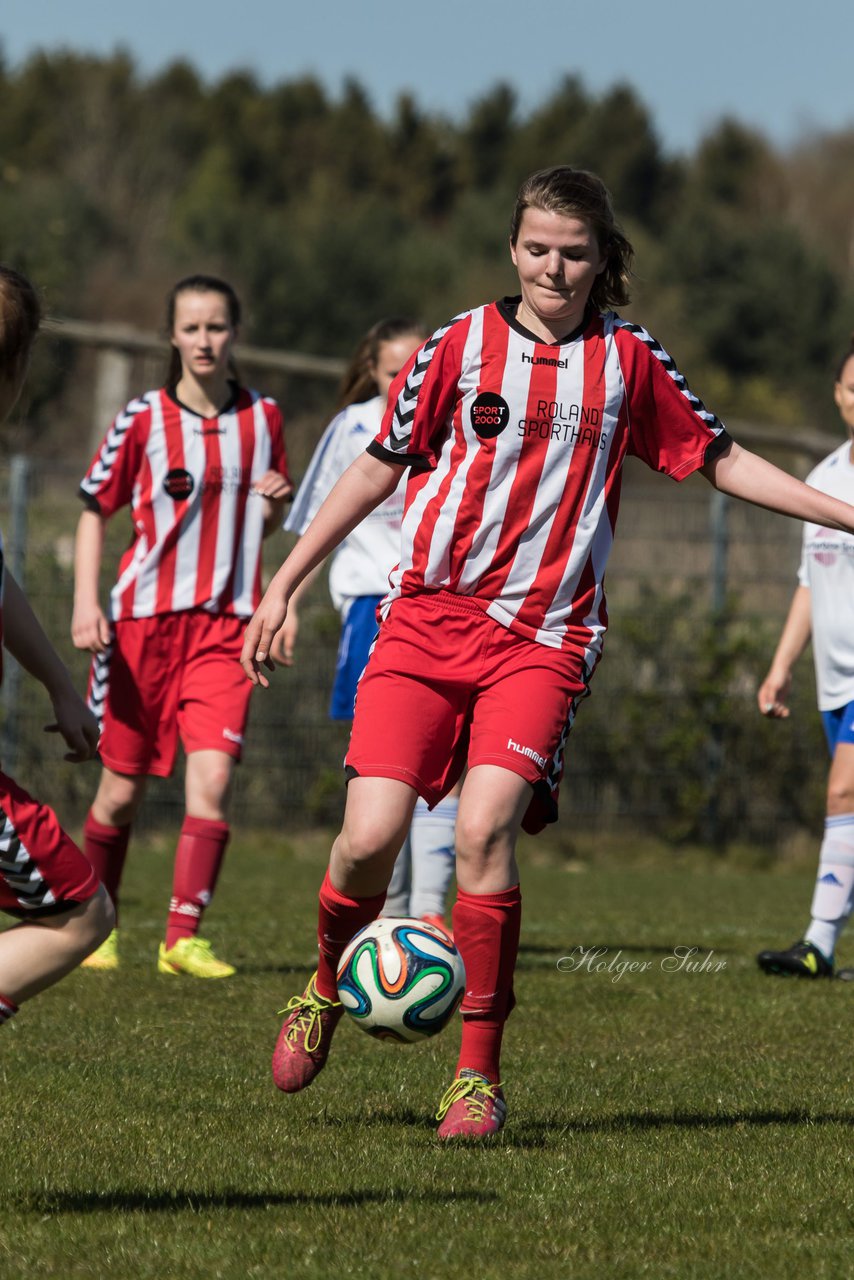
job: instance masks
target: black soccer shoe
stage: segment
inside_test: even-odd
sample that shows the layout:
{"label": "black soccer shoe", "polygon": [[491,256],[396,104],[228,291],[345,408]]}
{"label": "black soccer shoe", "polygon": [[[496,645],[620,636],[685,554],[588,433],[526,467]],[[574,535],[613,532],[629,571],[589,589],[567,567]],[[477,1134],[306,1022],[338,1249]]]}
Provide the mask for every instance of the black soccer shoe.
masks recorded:
{"label": "black soccer shoe", "polygon": [[814,945],[802,940],[797,942],[787,949],[778,951],[768,950],[758,953],[757,963],[764,972],[781,976],[795,976],[808,979],[833,977],[833,966]]}

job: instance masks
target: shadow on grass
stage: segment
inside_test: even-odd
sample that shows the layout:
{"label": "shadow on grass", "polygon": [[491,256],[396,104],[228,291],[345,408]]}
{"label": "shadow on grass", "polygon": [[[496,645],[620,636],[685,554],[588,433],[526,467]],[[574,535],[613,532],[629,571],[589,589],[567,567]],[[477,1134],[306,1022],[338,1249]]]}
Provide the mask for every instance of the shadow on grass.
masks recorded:
{"label": "shadow on grass", "polygon": [[606,1133],[626,1133],[669,1129],[721,1129],[780,1126],[785,1127],[836,1125],[854,1127],[854,1112],[813,1113],[799,1109],[791,1110],[746,1111],[716,1114],[691,1112],[653,1113],[619,1113],[613,1116],[585,1119],[525,1122],[515,1125],[501,1134],[504,1145],[536,1149],[567,1135]]}
{"label": "shadow on grass", "polygon": [[191,1189],[169,1192],[130,1189],[100,1192],[49,1191],[16,1200],[19,1210],[42,1214],[135,1212],[152,1213],[194,1213],[217,1208],[247,1210],[283,1207],[312,1208],[358,1208],[364,1205],[413,1202],[442,1205],[463,1200],[481,1204],[494,1202],[498,1197],[494,1191],[414,1191],[402,1188],[364,1189],[336,1193],[280,1192],[250,1192],[228,1189],[218,1192],[198,1192]]}

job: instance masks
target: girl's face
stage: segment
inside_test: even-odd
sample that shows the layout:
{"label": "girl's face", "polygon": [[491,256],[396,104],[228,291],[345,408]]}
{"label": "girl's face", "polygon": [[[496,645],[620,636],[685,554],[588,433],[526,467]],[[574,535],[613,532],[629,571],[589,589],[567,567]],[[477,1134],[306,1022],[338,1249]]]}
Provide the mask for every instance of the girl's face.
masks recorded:
{"label": "girl's face", "polygon": [[835,382],[834,397],[842,419],[846,426],[850,438],[854,441],[854,354],[848,359],[843,367],[839,381]]}
{"label": "girl's face", "polygon": [[231,348],[237,333],[230,320],[228,302],[225,296],[217,292],[188,290],[179,294],[175,300],[174,320],[171,340],[180,355],[183,377],[189,374],[201,381],[213,378],[217,379],[226,375]]}
{"label": "girl's face", "polygon": [[425,341],[419,334],[408,334],[379,343],[377,357],[371,366],[371,372],[377,384],[379,395],[386,400],[392,382],[400,370],[412,354]]}
{"label": "girl's face", "polygon": [[581,322],[588,299],[597,277],[606,267],[606,259],[601,252],[591,223],[587,218],[556,213],[529,206],[523,213],[516,242],[511,245],[511,256],[518,273],[522,296],[521,320],[538,333],[544,328],[551,336],[558,337],[569,332]]}

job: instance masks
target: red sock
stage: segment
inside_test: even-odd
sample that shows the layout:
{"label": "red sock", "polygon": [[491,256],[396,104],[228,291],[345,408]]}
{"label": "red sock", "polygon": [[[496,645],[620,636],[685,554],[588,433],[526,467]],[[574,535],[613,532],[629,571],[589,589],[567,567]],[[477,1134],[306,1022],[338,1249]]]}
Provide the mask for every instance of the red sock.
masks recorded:
{"label": "red sock", "polygon": [[0,994],[0,1027],[18,1012],[18,1005],[8,997]]}
{"label": "red sock", "polygon": [[337,969],[339,959],[349,942],[359,930],[379,916],[386,898],[385,892],[370,898],[351,898],[336,890],[332,884],[327,871],[319,893],[318,932],[319,959],[316,986],[318,993],[326,999],[337,1000]]}
{"label": "red sock", "polygon": [[518,884],[500,893],[483,895],[459,891],[452,915],[454,938],[466,968],[466,993],[462,1002],[463,1028],[457,1074],[463,1069],[477,1070],[493,1082],[499,1081],[499,1059],[504,1025],[514,1004],[513,977],[518,949],[521,915],[521,893]]}
{"label": "red sock", "polygon": [[126,858],[131,830],[130,825],[116,827],[104,825],[95,820],[90,809],[83,827],[84,840],[83,851],[88,861],[108,892],[116,910],[116,921],[118,924],[119,889]]}
{"label": "red sock", "polygon": [[212,898],[230,834],[227,822],[185,816],[176,850],[173,878],[173,893],[170,901],[165,943],[167,950],[171,949],[180,938],[194,936],[198,932],[203,912]]}

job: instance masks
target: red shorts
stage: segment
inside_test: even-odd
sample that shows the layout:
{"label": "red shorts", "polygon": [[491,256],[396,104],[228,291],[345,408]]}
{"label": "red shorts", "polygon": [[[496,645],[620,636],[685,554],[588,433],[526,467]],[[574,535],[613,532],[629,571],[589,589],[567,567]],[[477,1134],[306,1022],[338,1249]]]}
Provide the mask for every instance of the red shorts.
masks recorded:
{"label": "red shorts", "polygon": [[114,626],[114,640],[105,653],[94,657],[89,678],[89,705],[103,724],[99,751],[103,763],[117,774],[169,777],[175,762],[179,735],[185,752],[214,749],[240,760],[252,688],[239,663],[246,620],[232,615],[212,615],[200,609],[118,621]]}
{"label": "red shorts", "polygon": [[53,810],[35,800],[8,776],[0,772],[0,909],[14,916],[30,918],[65,910],[92,897],[99,887],[99,882],[86,858],[62,829]]}
{"label": "red shorts", "polygon": [[383,624],[357,692],[353,729],[345,764],[349,776],[393,777],[409,784],[433,807],[459,778],[465,765],[495,764],[521,776],[533,785],[535,794],[522,826],[533,832],[557,817],[557,792],[563,768],[563,751],[578,701],[587,694],[588,673],[580,654],[551,648],[514,634],[488,616],[476,601],[444,591],[396,600]]}

